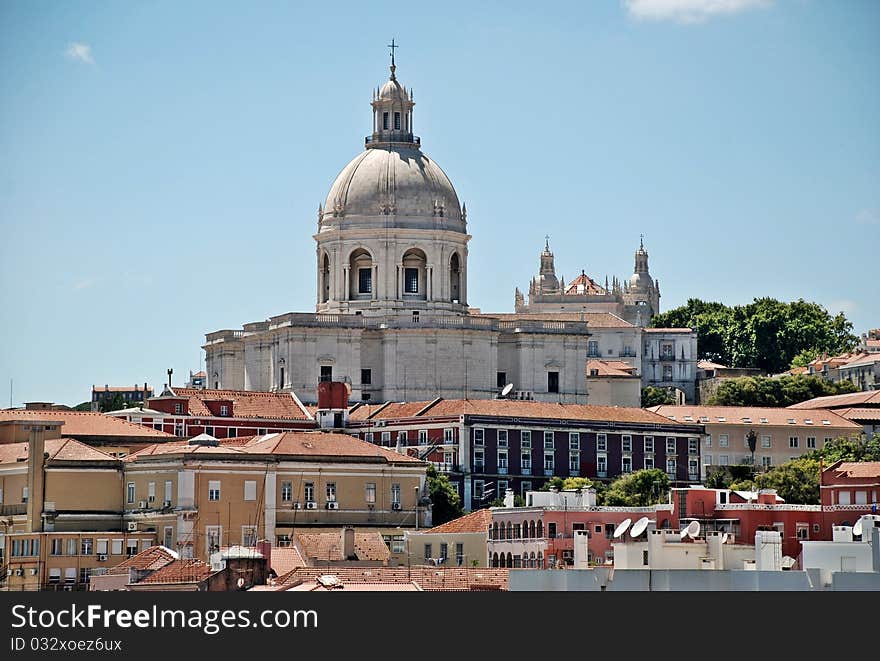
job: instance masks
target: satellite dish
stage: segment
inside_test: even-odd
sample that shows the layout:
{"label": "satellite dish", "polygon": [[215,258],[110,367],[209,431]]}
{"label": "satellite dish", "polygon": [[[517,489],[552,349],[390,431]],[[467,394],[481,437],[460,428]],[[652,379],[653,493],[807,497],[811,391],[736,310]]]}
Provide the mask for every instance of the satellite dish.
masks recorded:
{"label": "satellite dish", "polygon": [[507,383],[503,388],[500,394],[501,398],[507,397],[513,389],[514,385],[513,383]]}
{"label": "satellite dish", "polygon": [[862,535],[863,528],[862,523],[861,517],[855,524],[852,529],[853,535],[858,536]]}
{"label": "satellite dish", "polygon": [[729,537],[728,533],[726,532],[724,532],[721,536],[721,544],[725,544],[727,541]]}
{"label": "satellite dish", "polygon": [[636,538],[640,536],[646,530],[649,523],[648,517],[643,516],[633,525],[630,531],[631,537]]}
{"label": "satellite dish", "polygon": [[679,536],[682,541],[688,536],[688,528],[686,527],[680,531]]}
{"label": "satellite dish", "polygon": [[617,526],[613,534],[613,538],[617,539],[623,536],[632,523],[630,518],[626,518]]}
{"label": "satellite dish", "polygon": [[687,535],[692,539],[696,539],[700,532],[700,524],[696,521],[692,521],[686,528]]}
{"label": "satellite dish", "polygon": [[795,565],[796,561],[795,559],[789,556],[783,556],[781,563],[781,567],[784,569],[791,569]]}

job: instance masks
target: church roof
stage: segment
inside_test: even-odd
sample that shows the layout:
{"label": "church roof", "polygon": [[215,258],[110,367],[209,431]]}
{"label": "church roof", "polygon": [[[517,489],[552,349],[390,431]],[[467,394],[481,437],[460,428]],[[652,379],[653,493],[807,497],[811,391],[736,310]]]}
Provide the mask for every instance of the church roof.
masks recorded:
{"label": "church roof", "polygon": [[566,286],[564,294],[567,295],[607,295],[609,292],[582,271],[582,273],[573,280]]}
{"label": "church roof", "polygon": [[636,368],[623,361],[592,360],[588,360],[586,364],[586,370],[587,378],[594,377],[639,377],[635,374]]}

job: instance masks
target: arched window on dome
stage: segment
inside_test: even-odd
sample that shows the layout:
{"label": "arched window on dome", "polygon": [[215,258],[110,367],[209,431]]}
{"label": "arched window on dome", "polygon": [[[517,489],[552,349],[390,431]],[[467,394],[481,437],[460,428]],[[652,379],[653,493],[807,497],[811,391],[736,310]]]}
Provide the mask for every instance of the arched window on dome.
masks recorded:
{"label": "arched window on dome", "polygon": [[350,267],[350,299],[371,299],[374,285],[373,280],[373,259],[369,252],[364,249],[358,249],[352,253],[349,261]]}
{"label": "arched window on dome", "polygon": [[453,253],[450,259],[450,266],[449,270],[450,276],[450,298],[453,303],[460,303],[461,278],[461,268],[460,259],[457,253]]}
{"label": "arched window on dome", "polygon": [[330,294],[330,261],[329,256],[325,253],[321,259],[320,270],[321,296],[320,303],[325,303],[329,300]]}
{"label": "arched window on dome", "polygon": [[427,300],[427,259],[425,253],[419,249],[409,249],[403,256],[402,262],[403,292],[405,298],[421,300]]}

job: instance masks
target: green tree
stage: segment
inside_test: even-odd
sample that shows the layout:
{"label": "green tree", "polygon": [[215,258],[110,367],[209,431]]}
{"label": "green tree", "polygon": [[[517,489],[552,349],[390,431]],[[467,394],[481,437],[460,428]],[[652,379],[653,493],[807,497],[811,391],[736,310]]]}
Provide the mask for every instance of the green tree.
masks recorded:
{"label": "green tree", "polygon": [[91,401],[85,402],[76,405],[72,409],[76,411],[87,412],[91,411]]}
{"label": "green tree", "polygon": [[112,398],[102,398],[99,403],[99,410],[102,412],[109,412],[123,409],[127,407],[128,405],[123,398],[121,393],[116,392]]}
{"label": "green tree", "polygon": [[640,470],[622,476],[613,482],[603,496],[603,504],[613,506],[646,506],[665,501],[669,487],[669,478],[664,471],[655,468]]}
{"label": "green tree", "polygon": [[806,367],[811,362],[817,358],[821,353],[818,349],[804,349],[793,358],[790,366],[791,368],[802,367]]}
{"label": "green tree", "polygon": [[815,450],[805,455],[814,459],[823,461],[826,466],[838,461],[855,462],[871,462],[880,461],[880,433],[874,433],[870,439],[864,436],[858,439],[853,439],[845,437],[839,437],[828,442],[820,449]]}
{"label": "green tree", "polygon": [[426,480],[429,495],[432,505],[432,525],[438,525],[462,516],[464,512],[461,501],[457,491],[450,481],[447,475],[438,473],[433,465],[428,465]]}
{"label": "green tree", "polygon": [[[525,500],[522,496],[518,495],[514,495],[514,507],[525,507]],[[492,507],[504,507],[504,498],[497,498],[491,502],[489,506]]]}
{"label": "green tree", "polygon": [[742,377],[723,381],[708,401],[708,405],[785,407],[817,397],[855,392],[858,388],[848,380],[835,383],[827,381],[816,375],[785,375],[780,377]]}
{"label": "green tree", "polygon": [[770,298],[760,298],[747,305],[730,308],[719,303],[690,299],[685,305],[653,317],[650,325],[656,327],[684,327],[697,329],[699,356],[734,367],[758,368],[771,373],[778,373],[788,369],[796,358],[801,361],[811,353],[825,352],[835,354],[851,350],[859,340],[852,332],[852,325],[842,313],[833,316],[821,305],[800,299],[789,304]]}
{"label": "green tree", "polygon": [[809,456],[803,456],[780,465],[756,476],[755,485],[760,489],[775,489],[778,495],[790,504],[819,504],[819,460]]}
{"label": "green tree", "polygon": [[642,407],[646,408],[659,405],[675,404],[676,400],[674,395],[670,389],[652,386],[648,386],[642,389],[641,400]]}

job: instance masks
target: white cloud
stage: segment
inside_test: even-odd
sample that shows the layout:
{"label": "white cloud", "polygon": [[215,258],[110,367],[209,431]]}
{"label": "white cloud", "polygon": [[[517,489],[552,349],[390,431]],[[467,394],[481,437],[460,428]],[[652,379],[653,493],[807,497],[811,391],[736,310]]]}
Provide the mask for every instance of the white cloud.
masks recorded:
{"label": "white cloud", "polygon": [[880,225],[880,210],[876,209],[865,209],[858,213],[856,217],[857,223],[865,225]]}
{"label": "white cloud", "polygon": [[858,310],[859,306],[855,301],[848,299],[833,300],[827,307],[828,311],[833,315],[842,312],[845,316],[849,318]]}
{"label": "white cloud", "polygon": [[771,4],[772,0],[622,0],[630,17],[640,20],[647,20],[658,21],[669,20],[683,24],[702,23],[709,19],[719,16],[729,15],[752,9],[765,7]]}
{"label": "white cloud", "polygon": [[66,56],[74,60],[89,64],[94,64],[94,60],[91,51],[91,47],[87,44],[74,42],[70,44],[68,48],[65,52]]}

